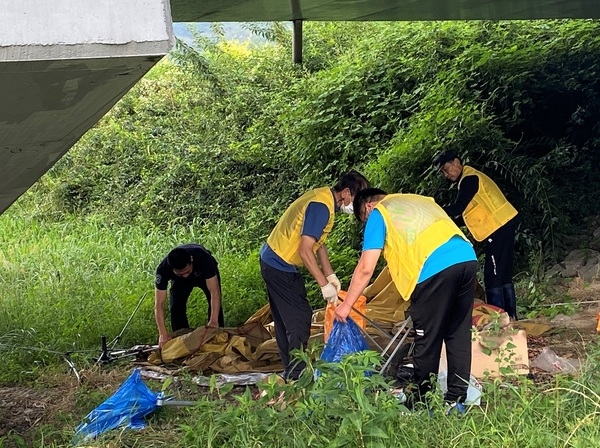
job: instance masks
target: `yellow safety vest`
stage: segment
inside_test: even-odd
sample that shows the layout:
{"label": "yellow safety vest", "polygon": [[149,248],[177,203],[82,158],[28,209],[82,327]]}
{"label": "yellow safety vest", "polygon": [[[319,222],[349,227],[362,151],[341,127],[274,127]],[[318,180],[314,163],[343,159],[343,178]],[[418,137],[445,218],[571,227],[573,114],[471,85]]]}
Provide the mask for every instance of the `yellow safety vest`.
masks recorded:
{"label": "yellow safety vest", "polygon": [[478,241],[482,241],[488,237],[518,214],[517,210],[508,201],[493,180],[481,172],[469,166],[464,165],[462,175],[459,185],[466,176],[475,175],[479,178],[479,187],[477,192],[462,214],[465,223],[474,238]]}
{"label": "yellow safety vest", "polygon": [[432,198],[413,194],[393,194],[385,197],[376,207],[382,214],[386,227],[386,234],[383,252],[384,257],[387,262],[393,282],[401,295],[405,300],[409,300],[416,286],[421,271],[428,257],[438,248],[447,242],[456,234],[469,242],[464,235],[443,210]]}
{"label": "yellow safety vest", "polygon": [[322,246],[333,226],[335,210],[334,207],[334,197],[329,187],[323,187],[307,192],[291,204],[286,210],[271,233],[267,240],[269,247],[280,257],[289,264],[298,266],[303,265],[299,252],[303,226],[304,216],[309,203],[314,202],[322,203],[326,205],[329,211],[329,220],[325,227],[321,236],[317,242],[313,245],[313,252],[315,252]]}

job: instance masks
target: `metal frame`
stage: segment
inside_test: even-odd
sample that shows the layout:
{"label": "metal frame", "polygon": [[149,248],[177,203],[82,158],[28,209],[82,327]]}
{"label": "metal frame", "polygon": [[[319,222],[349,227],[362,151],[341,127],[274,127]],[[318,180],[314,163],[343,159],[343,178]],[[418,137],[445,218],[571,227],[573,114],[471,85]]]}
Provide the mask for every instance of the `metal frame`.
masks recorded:
{"label": "metal frame", "polygon": [[[394,357],[406,340],[409,334],[409,331],[412,327],[412,320],[409,316],[408,318],[404,320],[401,326],[398,330],[390,340],[390,341],[382,353],[382,356],[385,356],[385,354],[388,350],[394,343],[402,333],[403,330],[406,330],[399,341],[394,349],[380,370],[380,373],[384,373],[388,367]],[[412,346],[409,350],[409,355],[412,350]]]}
{"label": "metal frame", "polygon": [[[401,335],[401,338],[379,371],[382,375],[386,370],[394,357],[400,349],[408,337],[410,328],[412,330],[412,320],[410,316],[405,319],[399,329],[392,335],[384,330],[371,319],[357,309],[353,307],[351,309],[368,322],[384,337],[390,339],[387,345],[383,348],[379,345],[367,331],[361,328],[361,330],[367,339],[377,347],[384,359],[388,351],[394,344]],[[412,351],[412,345],[409,349],[409,355]]]}

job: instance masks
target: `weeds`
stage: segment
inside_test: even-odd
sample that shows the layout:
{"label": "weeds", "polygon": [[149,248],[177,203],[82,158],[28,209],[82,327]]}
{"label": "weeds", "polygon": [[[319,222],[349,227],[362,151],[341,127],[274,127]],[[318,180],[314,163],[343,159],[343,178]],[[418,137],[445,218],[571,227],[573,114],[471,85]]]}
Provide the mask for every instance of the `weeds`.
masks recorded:
{"label": "weeds", "polygon": [[[346,357],[340,363],[331,364],[313,360],[317,352],[300,354],[308,367],[296,383],[282,383],[273,376],[256,388],[248,387],[241,393],[233,391],[231,385],[217,387],[214,377],[207,393],[198,398],[196,407],[180,409],[160,409],[147,418],[148,427],[142,431],[126,430],[111,431],[87,445],[109,447],[217,447],[230,446],[241,447],[374,447],[407,446],[422,448],[443,446],[460,448],[487,446],[499,448],[576,447],[593,446],[600,435],[598,420],[600,412],[600,377],[595,366],[600,359],[600,348],[593,346],[584,372],[579,378],[557,377],[552,384],[538,385],[521,376],[512,376],[510,380],[488,378],[482,382],[484,386],[481,406],[471,406],[463,416],[445,415],[441,394],[436,389],[431,393],[429,405],[411,412],[391,394],[389,382],[374,371],[379,359],[374,352],[366,352]],[[1,448],[20,446],[66,448],[78,419],[67,415],[33,430],[35,434],[28,439],[16,433],[6,434],[0,441]],[[92,390],[78,392],[79,407],[87,411],[110,395],[110,391]],[[314,374],[317,369],[321,373],[317,380]]]}
{"label": "weeds", "polygon": [[[58,223],[37,221],[16,206],[1,216],[0,242],[5,243],[0,250],[0,277],[5,285],[0,308],[0,359],[7,368],[0,372],[0,382],[20,381],[37,376],[35,365],[55,364],[62,354],[87,353],[89,359],[100,354],[101,346],[100,335],[106,335],[109,341],[121,333],[141,298],[145,297],[119,341],[120,347],[130,347],[137,344],[155,344],[157,339],[153,311],[153,281],[156,267],[170,249],[180,243],[196,241],[211,249],[218,260],[223,280],[223,305],[227,325],[238,325],[263,304],[266,296],[258,268],[258,253],[238,253],[234,244],[224,228],[213,225],[203,228],[201,224],[176,227],[165,233],[157,229],[133,225],[127,228],[112,225],[100,217],[81,219],[70,218]],[[205,321],[207,303],[201,292],[195,290],[190,300],[189,314],[192,325],[201,326]]]}
{"label": "weeds", "polygon": [[[264,395],[258,399],[252,398],[249,388],[234,405],[221,398],[206,401],[193,411],[198,414],[198,424],[185,426],[182,446],[291,447],[383,447],[392,446],[431,447],[443,446],[458,447],[555,447],[584,446],[600,435],[598,420],[600,397],[595,391],[600,383],[587,384],[559,376],[551,387],[535,385],[525,378],[514,376],[512,382],[490,379],[485,381],[482,407],[472,406],[463,417],[444,415],[440,394],[434,391],[429,408],[410,412],[390,393],[386,381],[377,374],[365,375],[365,371],[372,371],[373,355],[368,352],[348,357],[338,364],[315,363],[297,383],[280,385],[274,381],[261,385]],[[312,375],[315,368],[324,373],[314,382]]]}

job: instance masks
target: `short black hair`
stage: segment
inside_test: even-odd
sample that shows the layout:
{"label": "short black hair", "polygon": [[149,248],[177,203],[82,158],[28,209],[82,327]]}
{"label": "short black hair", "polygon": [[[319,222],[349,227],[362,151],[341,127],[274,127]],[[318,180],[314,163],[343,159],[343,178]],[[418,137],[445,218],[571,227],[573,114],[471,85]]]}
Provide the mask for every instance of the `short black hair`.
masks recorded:
{"label": "short black hair", "polygon": [[459,162],[463,163],[460,158],[455,151],[451,150],[447,150],[437,155],[433,160],[433,164],[436,170],[440,170],[447,162],[450,162],[456,159],[459,159]]}
{"label": "short black hair", "polygon": [[333,188],[333,191],[340,192],[346,188],[350,190],[351,195],[354,196],[360,191],[370,187],[369,181],[365,178],[362,174],[355,170],[351,170],[340,178],[339,180]]}
{"label": "short black hair", "polygon": [[167,262],[171,269],[179,270],[183,269],[192,262],[191,256],[183,247],[177,247],[171,250],[167,256]]}
{"label": "short black hair", "polygon": [[358,192],[354,198],[353,204],[354,214],[358,221],[363,222],[361,214],[362,209],[367,203],[372,201],[377,200],[382,196],[386,196],[388,194],[384,190],[377,188],[368,188]]}

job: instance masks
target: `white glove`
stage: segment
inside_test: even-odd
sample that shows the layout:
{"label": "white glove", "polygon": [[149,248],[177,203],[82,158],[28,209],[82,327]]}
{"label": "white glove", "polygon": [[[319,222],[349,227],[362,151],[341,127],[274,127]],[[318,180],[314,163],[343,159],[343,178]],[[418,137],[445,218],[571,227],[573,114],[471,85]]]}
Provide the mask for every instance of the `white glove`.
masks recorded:
{"label": "white glove", "polygon": [[335,273],[328,275],[326,278],[330,284],[331,283],[336,289],[338,293],[341,289],[341,283]]}
{"label": "white glove", "polygon": [[337,301],[338,296],[336,287],[331,283],[327,283],[325,286],[321,287],[322,294],[324,299],[329,302],[330,301]]}

